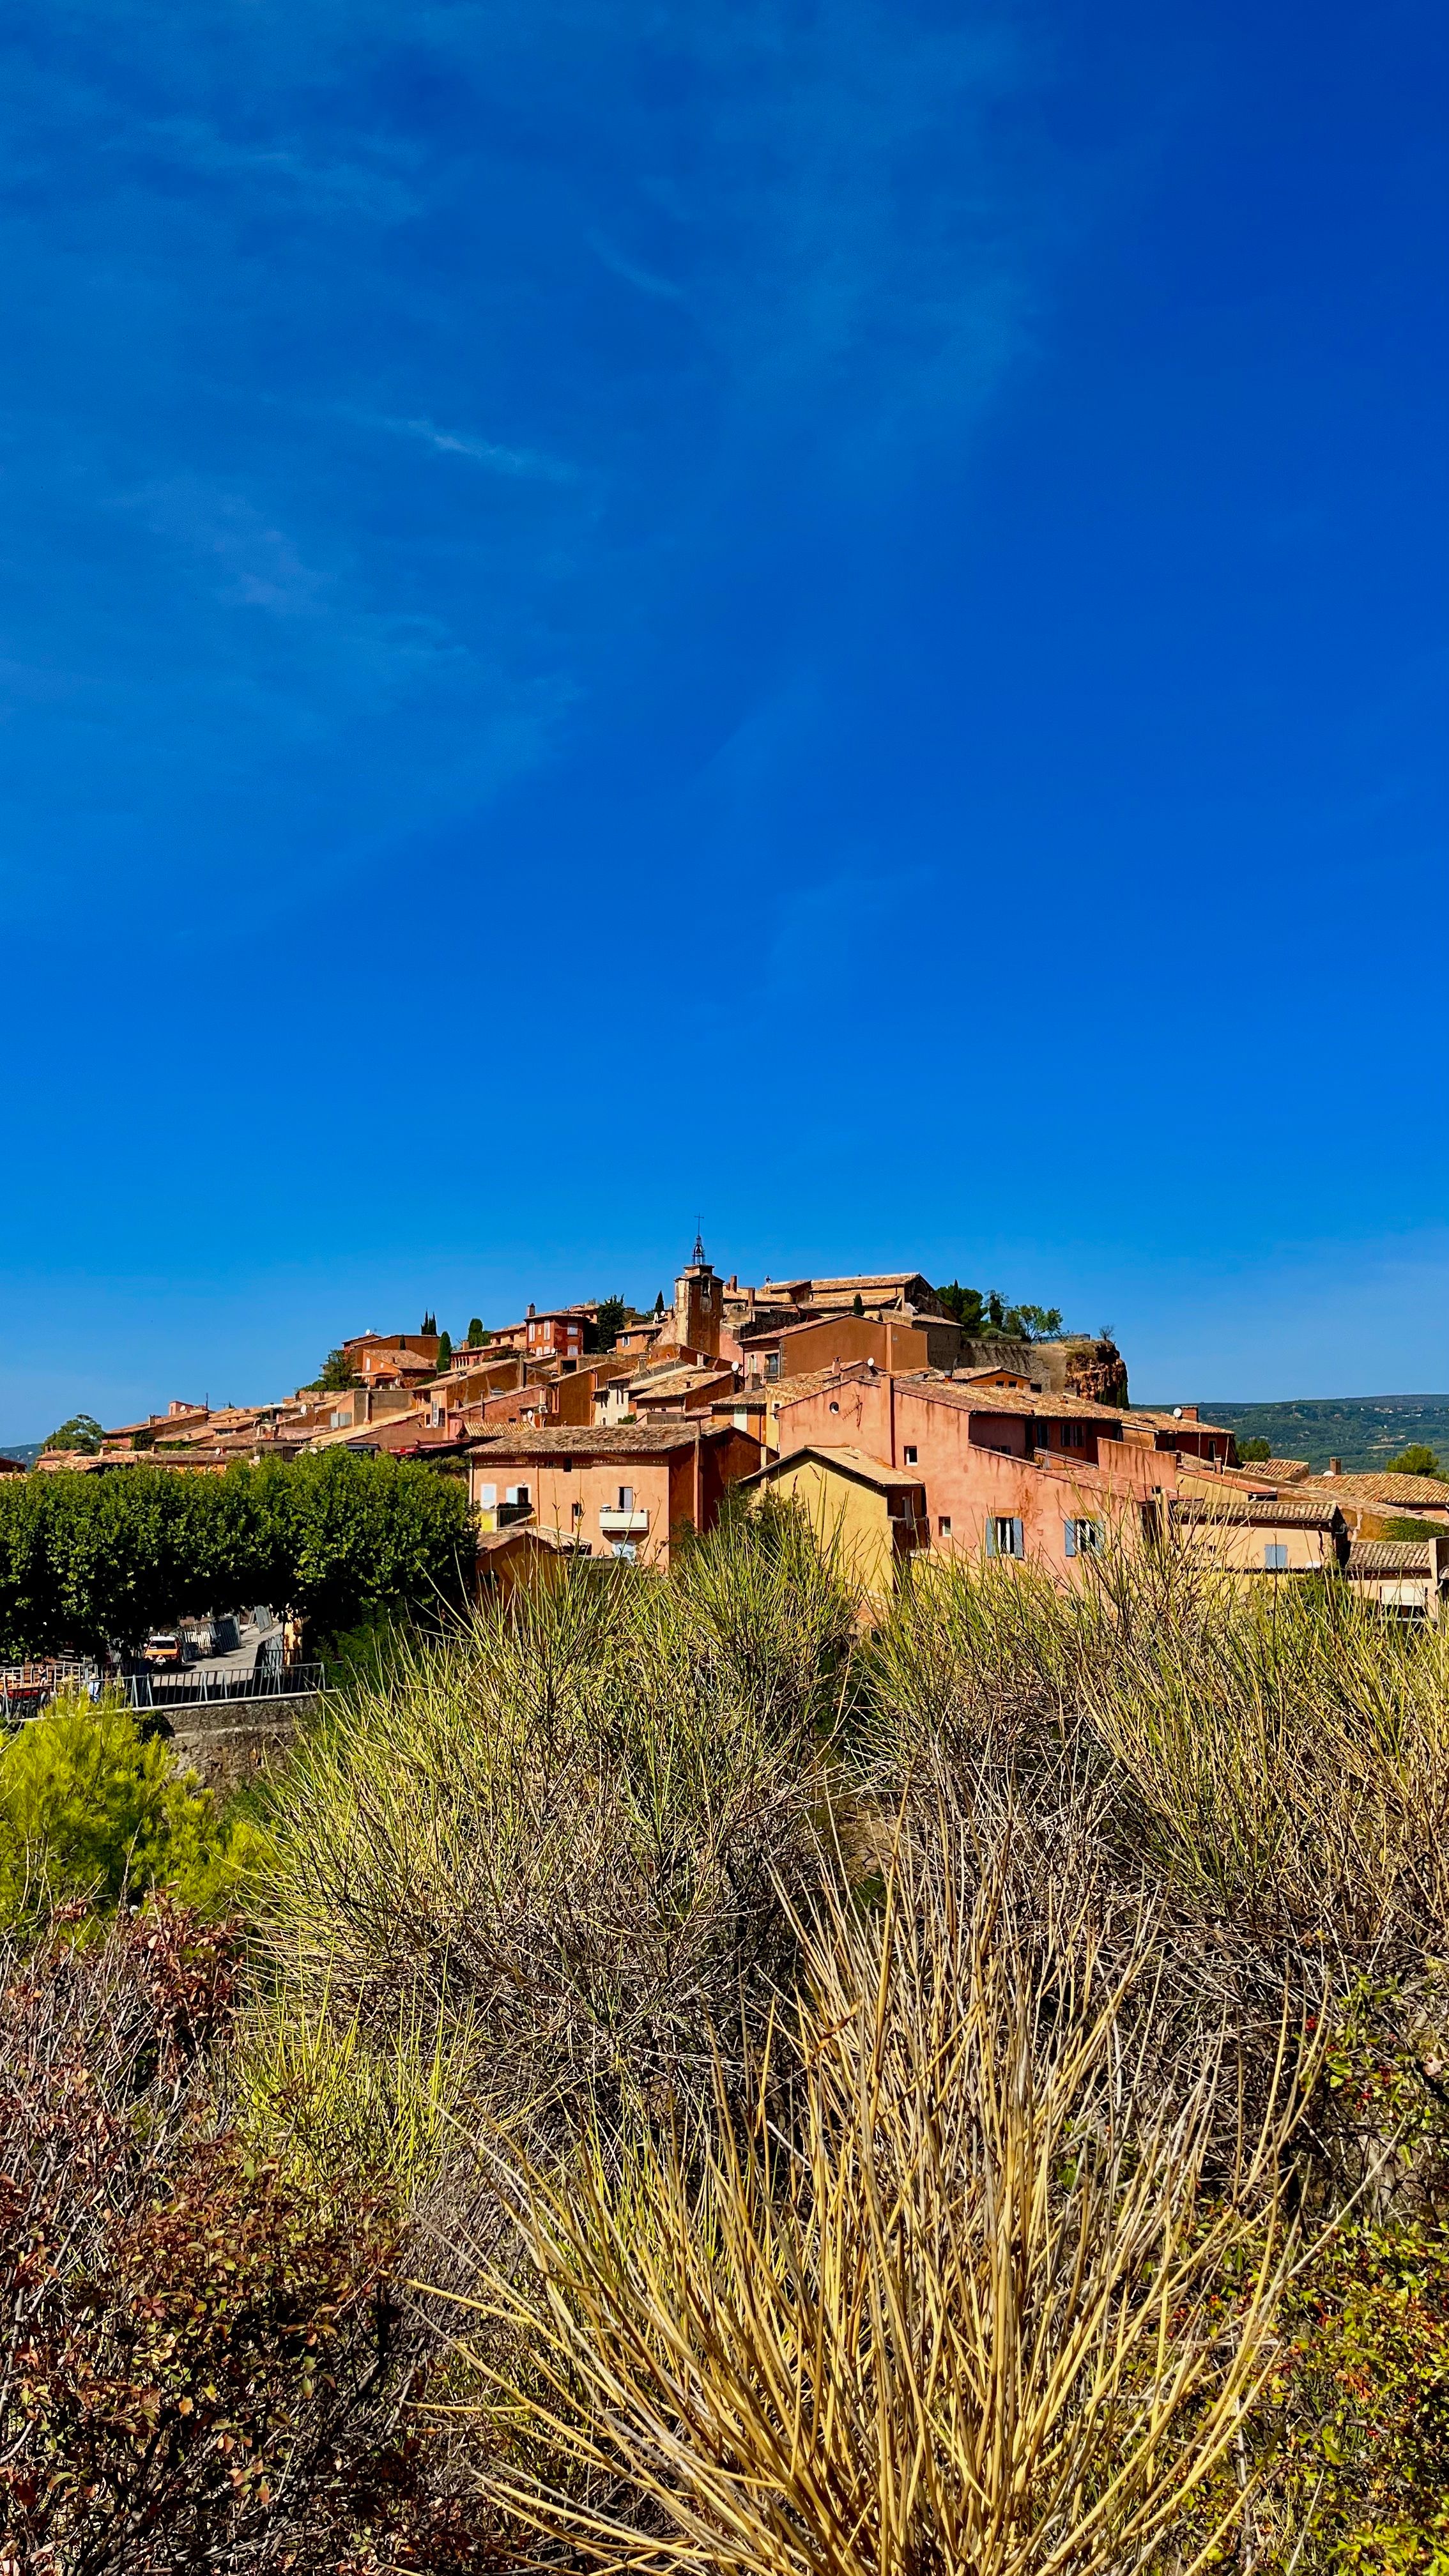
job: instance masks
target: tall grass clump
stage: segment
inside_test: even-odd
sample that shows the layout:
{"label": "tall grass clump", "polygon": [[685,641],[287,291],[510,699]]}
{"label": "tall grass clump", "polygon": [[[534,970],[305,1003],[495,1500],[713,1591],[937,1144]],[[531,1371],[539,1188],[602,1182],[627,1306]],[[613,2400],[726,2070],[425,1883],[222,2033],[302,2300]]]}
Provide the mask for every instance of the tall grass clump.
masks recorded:
{"label": "tall grass clump", "polygon": [[1070,1591],[1019,1565],[923,1564],[870,1631],[839,1559],[792,1511],[766,1512],[681,1549],[667,1579],[588,1566],[357,1671],[276,1791],[273,1874],[253,1928],[245,2038],[232,2077],[247,2133],[312,2191],[363,2174],[393,2230],[420,2423],[436,2430],[448,2506],[535,2561],[760,2576],[1179,2576],[1231,2557],[1254,2576],[1443,2576],[1449,2493],[1449,2101],[1445,1638],[1390,1628],[1330,1583],[1235,1585],[1173,1547],[1108,1554]]}
{"label": "tall grass clump", "polygon": [[963,1562],[926,1570],[897,1602],[870,1649],[864,1753],[892,1792],[913,1775],[973,1778],[983,1799],[1005,1778],[1028,1804],[1075,1799],[1101,1866],[1118,1879],[1156,1885],[1193,1919],[1263,1943],[1308,1942],[1358,1964],[1449,1947],[1449,1627],[1395,1628],[1336,1581],[1237,1584],[1174,1548],[1112,1553],[1074,1590],[1057,1586],[1030,1569]]}
{"label": "tall grass clump", "polygon": [[1183,2568],[1222,2545],[1242,2499],[1219,2475],[1270,2369],[1270,2326],[1293,2244],[1281,2194],[1299,2095],[1283,2049],[1275,2055],[1260,2116],[1225,2137],[1214,2101],[1235,2079],[1223,2026],[1209,2022],[1179,2086],[1161,2090],[1155,1934],[1144,1915],[1125,1954],[1106,1952],[1080,1904],[1022,1910],[1001,1863],[942,1809],[934,1841],[903,1827],[876,1907],[828,1884],[800,1923],[799,1978],[767,2043],[755,2042],[743,2103],[720,2073],[711,2120],[590,2130],[562,2171],[525,2166],[516,2187],[525,2262],[484,2294],[472,2356],[523,2466],[493,2471],[493,2494],[572,2558],[647,2569],[740,2570],[740,2576],[887,2576],[887,2570],[1090,2571],[1152,2564],[1173,2531],[1194,2525]]}
{"label": "tall grass clump", "polygon": [[276,1871],[260,1934],[274,1983],[263,2055],[296,2103],[331,2049],[336,2083],[354,2106],[423,2054],[431,2096],[544,2131],[639,2089],[661,2097],[709,2078],[711,2032],[738,2019],[740,1995],[780,1968],[791,1939],[779,1895],[814,1872],[824,1759],[845,1671],[855,1605],[831,1568],[782,1527],[742,1524],[694,1547],[670,1582],[584,1565],[477,1616],[433,1649],[399,1652],[385,1677],[344,1697],[295,1758],[278,1802]]}
{"label": "tall grass clump", "polygon": [[1314,1586],[1260,1585],[1232,1594],[1206,1584],[1185,1588],[1174,1619],[1118,1621],[1107,1651],[1083,1656],[1079,1671],[1080,1704],[1101,1742],[1132,1786],[1148,1865],[1204,1912],[1271,1939],[1327,1943],[1351,1957],[1402,1960],[1449,1942],[1449,1627],[1397,1628],[1333,1582]]}

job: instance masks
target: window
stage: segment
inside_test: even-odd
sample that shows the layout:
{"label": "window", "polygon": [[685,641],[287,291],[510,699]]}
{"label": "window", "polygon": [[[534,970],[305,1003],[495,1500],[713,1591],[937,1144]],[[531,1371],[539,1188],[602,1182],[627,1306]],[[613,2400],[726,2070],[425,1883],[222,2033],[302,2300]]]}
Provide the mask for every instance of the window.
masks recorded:
{"label": "window", "polygon": [[950,1516],[940,1516],[938,1520],[938,1534],[942,1537],[950,1537],[952,1530],[952,1522]]}
{"label": "window", "polygon": [[837,1400],[832,1399],[829,1404],[829,1411],[833,1414],[839,1414],[839,1404]]}
{"label": "window", "polygon": [[496,1483],[488,1482],[483,1484],[480,1489],[479,1499],[481,1507],[491,1507],[497,1504],[497,1488]]}
{"label": "window", "polygon": [[529,1507],[531,1499],[530,1487],[524,1483],[519,1485],[507,1487],[505,1493],[505,1502],[510,1505]]}
{"label": "window", "polygon": [[618,1491],[618,1511],[625,1513],[632,1513],[634,1506],[634,1489],[627,1486],[621,1486]]}
{"label": "window", "polygon": [[572,1518],[576,1521],[583,1517],[583,1506],[581,1501],[575,1500],[571,1506]]}
{"label": "window", "polygon": [[1076,1518],[1063,1521],[1064,1552],[1068,1556],[1100,1552],[1103,1545],[1102,1523],[1090,1518]]}
{"label": "window", "polygon": [[781,1371],[781,1359],[778,1351],[767,1355],[766,1364],[766,1377],[768,1381],[775,1382],[779,1380]]}
{"label": "window", "polygon": [[1024,1558],[1024,1526],[1021,1518],[997,1516],[987,1520],[987,1554]]}
{"label": "window", "polygon": [[916,1465],[918,1461],[918,1451],[916,1445],[907,1445],[904,1450],[904,1462],[909,1465]]}
{"label": "window", "polygon": [[1084,1425],[1076,1421],[1066,1421],[1058,1424],[1058,1435],[1060,1444],[1065,1447],[1080,1448],[1085,1445]]}
{"label": "window", "polygon": [[1288,1567],[1288,1549],[1286,1544],[1270,1542],[1264,1545],[1264,1570],[1272,1572],[1286,1571]]}

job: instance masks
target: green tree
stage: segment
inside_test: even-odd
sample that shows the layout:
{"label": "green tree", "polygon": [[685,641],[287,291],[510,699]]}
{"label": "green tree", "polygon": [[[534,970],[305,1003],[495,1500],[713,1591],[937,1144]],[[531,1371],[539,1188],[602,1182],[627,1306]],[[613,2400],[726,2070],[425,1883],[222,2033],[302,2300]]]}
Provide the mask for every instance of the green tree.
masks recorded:
{"label": "green tree", "polygon": [[420,1329],[420,1335],[426,1336],[436,1334],[438,1329],[435,1314],[431,1311],[425,1312]]}
{"label": "green tree", "polygon": [[863,1298],[858,1290],[853,1298],[851,1312],[854,1317],[863,1319],[865,1312]]}
{"label": "green tree", "polygon": [[0,1483],[0,1653],[25,1656],[72,1648],[96,1653],[108,1645],[132,1647],[162,1621],[251,1599],[290,1603],[329,1635],[379,1611],[423,1619],[460,1597],[460,1568],[469,1544],[467,1495],[461,1484],[420,1463],[334,1452],[292,1461],[232,1465],[221,1477],[199,1477],[163,1467],[131,1466],[103,1476],[63,1473]]}
{"label": "green tree", "polygon": [[1025,1304],[1014,1311],[1019,1323],[1023,1339],[1046,1341],[1056,1338],[1062,1330],[1063,1318],[1061,1310]]}
{"label": "green tree", "polygon": [[329,1352],[317,1377],[309,1384],[314,1391],[343,1391],[354,1387],[360,1383],[359,1374],[349,1355],[339,1347]]}
{"label": "green tree", "polygon": [[962,1285],[958,1280],[954,1280],[937,1291],[938,1300],[944,1312],[959,1323],[968,1337],[973,1337],[981,1332],[983,1321],[983,1300],[979,1291]]}
{"label": "green tree", "polygon": [[95,1417],[87,1413],[81,1413],[67,1420],[48,1436],[43,1445],[46,1450],[60,1449],[90,1454],[98,1454],[103,1436],[102,1427]]}
{"label": "green tree", "polygon": [[1237,1453],[1240,1462],[1245,1464],[1256,1463],[1267,1460],[1272,1454],[1271,1445],[1268,1439],[1260,1436],[1245,1438],[1239,1437],[1236,1442]]}
{"label": "green tree", "polygon": [[467,1336],[467,1347],[472,1348],[480,1348],[486,1345],[489,1338],[481,1318],[476,1316],[469,1321]]}
{"label": "green tree", "polygon": [[628,1319],[630,1310],[622,1296],[612,1295],[600,1301],[594,1327],[595,1347],[603,1353],[615,1349],[619,1332]]}
{"label": "green tree", "polygon": [[665,1310],[665,1303],[662,1288],[657,1294],[653,1312],[656,1319],[663,1317]]}
{"label": "green tree", "polygon": [[0,1922],[12,1927],[57,1905],[84,1900],[108,1911],[125,1895],[135,1899],[164,1884],[194,1910],[217,1914],[230,1909],[244,1868],[259,1849],[259,1838],[246,1826],[223,1828],[210,1797],[173,1775],[168,1745],[160,1738],[142,1739],[129,1709],[106,1700],[95,1706],[83,1697],[56,1699],[41,1717],[19,1728],[0,1749]]}
{"label": "green tree", "polygon": [[450,1335],[445,1329],[440,1336],[435,1361],[436,1368],[441,1372],[449,1366],[453,1348]]}
{"label": "green tree", "polygon": [[1391,1472],[1419,1475],[1449,1481],[1449,1473],[1432,1447],[1422,1443],[1409,1443],[1399,1455],[1388,1462]]}

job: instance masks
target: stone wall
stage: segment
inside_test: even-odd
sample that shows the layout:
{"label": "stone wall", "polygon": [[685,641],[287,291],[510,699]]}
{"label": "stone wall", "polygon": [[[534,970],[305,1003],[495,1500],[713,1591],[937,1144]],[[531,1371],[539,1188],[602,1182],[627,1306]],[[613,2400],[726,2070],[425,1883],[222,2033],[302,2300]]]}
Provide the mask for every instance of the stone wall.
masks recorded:
{"label": "stone wall", "polygon": [[1081,1336],[1036,1343],[998,1338],[963,1342],[958,1367],[969,1370],[1002,1367],[1022,1373],[1051,1393],[1068,1393],[1119,1407],[1128,1404],[1127,1367],[1117,1346],[1109,1340]]}
{"label": "stone wall", "polygon": [[299,1725],[318,1708],[318,1694],[299,1694],[283,1700],[273,1697],[200,1705],[177,1711],[175,1721],[167,1721],[175,1768],[193,1775],[222,1800],[283,1761]]}

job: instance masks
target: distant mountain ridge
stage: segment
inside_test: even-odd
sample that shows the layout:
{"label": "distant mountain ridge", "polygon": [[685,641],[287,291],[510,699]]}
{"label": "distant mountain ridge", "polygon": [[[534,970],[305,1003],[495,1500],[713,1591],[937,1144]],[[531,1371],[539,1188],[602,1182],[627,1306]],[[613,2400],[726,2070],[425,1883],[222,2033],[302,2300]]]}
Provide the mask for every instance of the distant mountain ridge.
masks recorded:
{"label": "distant mountain ridge", "polygon": [[44,1445],[44,1441],[20,1442],[10,1442],[0,1441],[0,1457],[6,1458],[28,1467],[34,1464]]}
{"label": "distant mountain ridge", "polygon": [[1268,1439],[1272,1456],[1306,1459],[1315,1469],[1324,1470],[1333,1456],[1339,1458],[1345,1472],[1366,1472],[1384,1467],[1411,1442],[1432,1447],[1449,1469],[1449,1394],[1405,1394],[1248,1403],[1200,1399],[1202,1417],[1230,1428],[1239,1437]]}

